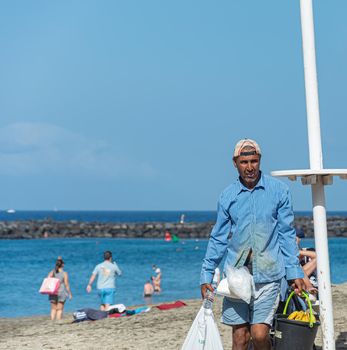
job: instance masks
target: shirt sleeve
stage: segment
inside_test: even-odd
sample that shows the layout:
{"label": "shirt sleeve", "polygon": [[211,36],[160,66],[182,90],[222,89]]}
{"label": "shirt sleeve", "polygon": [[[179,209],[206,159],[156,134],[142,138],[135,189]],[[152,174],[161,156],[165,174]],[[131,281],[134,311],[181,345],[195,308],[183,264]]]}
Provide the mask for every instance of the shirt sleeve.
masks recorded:
{"label": "shirt sleeve", "polygon": [[113,262],[115,269],[116,274],[120,276],[122,273],[117,264],[115,263],[117,262]]}
{"label": "shirt sleeve", "polygon": [[225,253],[228,243],[228,238],[231,228],[231,220],[230,216],[228,212],[223,206],[220,199],[218,203],[216,224],[214,226],[211,232],[204,260],[203,261],[200,280],[200,284],[210,283],[212,282],[215,269],[221,261]]}
{"label": "shirt sleeve", "polygon": [[292,280],[298,278],[303,278],[304,274],[301,266],[299,262],[299,251],[298,247],[296,243],[296,234],[295,230],[292,225],[294,220],[294,214],[293,212],[291,196],[288,189],[286,189],[282,197],[278,211],[278,227],[279,241],[280,247],[284,260],[285,269],[286,273],[286,280]]}
{"label": "shirt sleeve", "polygon": [[96,265],[92,273],[93,275],[97,275],[99,272],[99,270],[100,266],[98,265]]}

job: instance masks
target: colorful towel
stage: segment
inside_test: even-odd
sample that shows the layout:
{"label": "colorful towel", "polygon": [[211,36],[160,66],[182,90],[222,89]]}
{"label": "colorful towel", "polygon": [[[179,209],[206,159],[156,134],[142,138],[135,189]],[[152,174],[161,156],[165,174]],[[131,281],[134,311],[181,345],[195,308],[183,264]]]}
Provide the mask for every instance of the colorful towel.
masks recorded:
{"label": "colorful towel", "polygon": [[150,307],[144,306],[131,310],[126,310],[125,312],[121,313],[114,313],[110,315],[107,316],[110,318],[116,318],[125,316],[129,316],[133,315],[150,311]]}
{"label": "colorful towel", "polygon": [[182,307],[187,305],[184,302],[180,301],[175,301],[177,302],[167,304],[163,304],[156,306],[158,309],[162,310],[166,310],[176,308]]}

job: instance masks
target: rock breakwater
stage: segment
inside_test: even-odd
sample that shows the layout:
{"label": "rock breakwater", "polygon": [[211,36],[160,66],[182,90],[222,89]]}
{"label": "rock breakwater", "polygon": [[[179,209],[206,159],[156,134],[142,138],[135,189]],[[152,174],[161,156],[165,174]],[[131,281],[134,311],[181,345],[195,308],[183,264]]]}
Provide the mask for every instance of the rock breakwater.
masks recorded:
{"label": "rock breakwater", "polygon": [[[4,221],[0,222],[0,239],[28,239],[51,238],[82,238],[86,237],[113,238],[154,238],[163,239],[166,230],[182,239],[197,238],[208,238],[214,223],[215,222],[193,223],[166,223],[162,222],[142,223],[116,223],[110,222],[106,223],[96,222],[81,222],[73,220],[69,221],[54,221],[47,219],[48,220],[26,221]],[[328,224],[328,235],[331,237],[347,237],[347,217],[339,216],[332,216],[327,218]],[[313,237],[313,221],[312,217],[306,216],[295,217],[295,225],[303,229],[305,233],[306,237]]]}

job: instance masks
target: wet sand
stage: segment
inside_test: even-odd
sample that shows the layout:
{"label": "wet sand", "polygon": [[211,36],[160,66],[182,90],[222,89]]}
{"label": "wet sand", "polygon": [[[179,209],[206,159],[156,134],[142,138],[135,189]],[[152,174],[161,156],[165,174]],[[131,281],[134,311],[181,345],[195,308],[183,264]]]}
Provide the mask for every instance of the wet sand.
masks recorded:
{"label": "wet sand", "polygon": [[[0,349],[86,349],[120,349],[129,350],[180,349],[191,325],[201,305],[201,300],[185,300],[187,306],[176,309],[162,311],[154,307],[147,313],[118,318],[110,318],[97,321],[89,321],[73,324],[71,323],[73,319],[71,314],[65,314],[63,320],[58,322],[49,321],[49,316],[18,318],[0,318]],[[347,300],[347,283],[333,287],[333,294],[335,329],[337,344],[337,349],[347,349],[347,314],[346,310]],[[230,327],[223,325],[219,322],[222,299],[218,297],[214,305],[214,312],[221,335],[225,350],[231,349],[231,331]],[[321,349],[322,341],[321,331],[319,329],[316,341],[317,349]]]}

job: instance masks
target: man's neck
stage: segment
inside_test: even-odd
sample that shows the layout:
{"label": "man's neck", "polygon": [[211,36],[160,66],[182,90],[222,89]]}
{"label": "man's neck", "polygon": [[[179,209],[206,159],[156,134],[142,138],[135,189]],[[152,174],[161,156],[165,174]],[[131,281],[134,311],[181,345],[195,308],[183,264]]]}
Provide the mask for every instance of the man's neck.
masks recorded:
{"label": "man's neck", "polygon": [[256,181],[251,184],[246,184],[241,177],[242,176],[239,176],[240,182],[247,188],[251,190],[254,188],[255,188],[259,181],[261,177],[261,172],[259,172],[259,174],[256,180]]}

